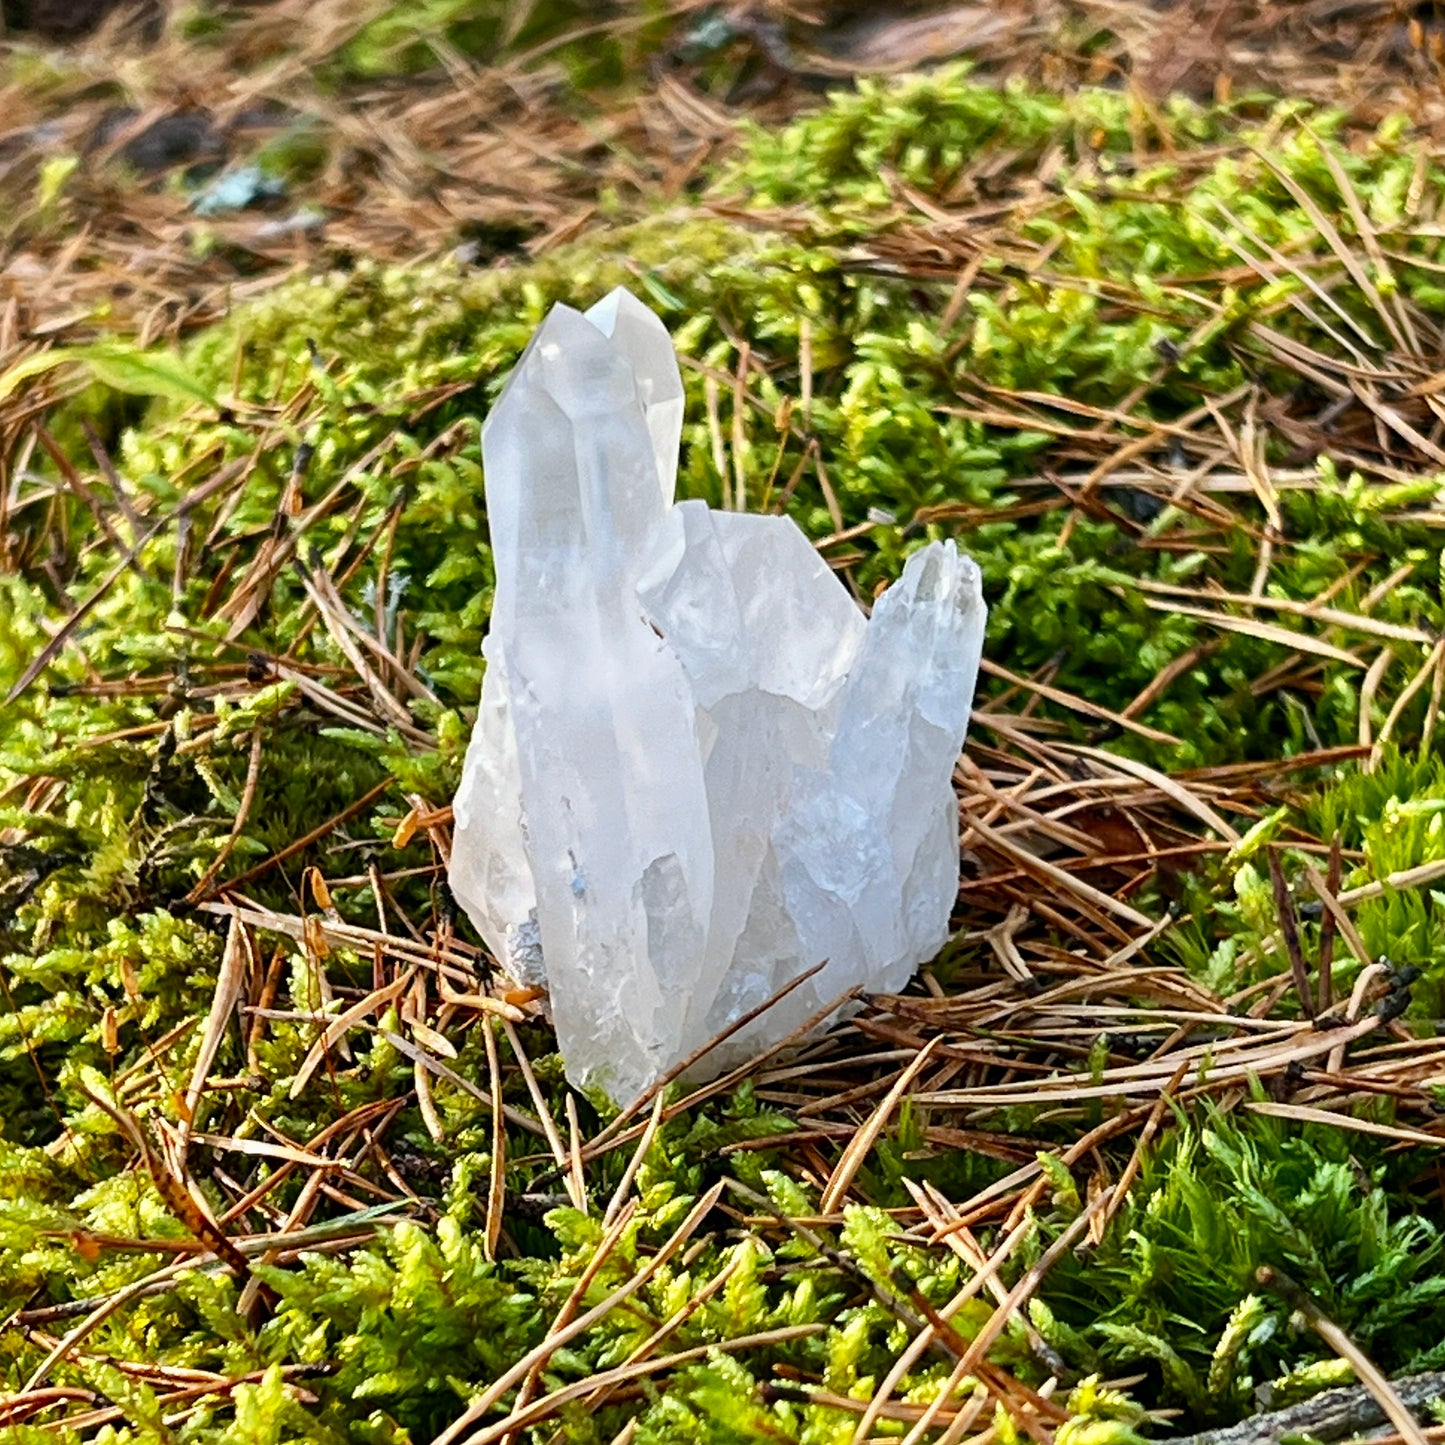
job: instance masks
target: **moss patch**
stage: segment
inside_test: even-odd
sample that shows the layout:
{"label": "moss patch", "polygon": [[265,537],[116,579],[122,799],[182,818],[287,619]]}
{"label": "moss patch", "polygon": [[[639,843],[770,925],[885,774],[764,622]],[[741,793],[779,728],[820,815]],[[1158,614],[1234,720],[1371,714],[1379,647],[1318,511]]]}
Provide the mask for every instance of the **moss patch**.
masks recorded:
{"label": "moss patch", "polygon": [[[229,939],[210,902],[221,885],[287,916],[467,933],[448,911],[426,835],[397,825],[450,797],[478,690],[491,579],[479,454],[479,417],[546,307],[632,284],[675,330],[690,391],[681,490],[720,503],[789,511],[864,599],[926,538],[955,535],[981,564],[991,611],[983,708],[1000,716],[1027,696],[1038,733],[1205,781],[1210,768],[1320,754],[1241,824],[1259,826],[1229,857],[1150,875],[1131,900],[1157,917],[1172,901],[1190,917],[1165,940],[1203,988],[1227,995],[1281,970],[1269,848],[1294,880],[1338,831],[1346,890],[1445,858],[1445,780],[1430,736],[1439,702],[1440,484],[1426,379],[1439,343],[1441,164],[1402,124],[1361,136],[1330,115],[1267,104],[1148,113],[1104,90],[1064,99],[947,74],[864,90],[777,134],[759,133],[700,205],[593,235],[512,270],[359,265],[284,288],[204,333],[178,364],[224,411],[163,397],[138,368],[106,371],[48,420],[55,455],[87,458],[86,423],[115,451],[117,472],[72,485],[58,464],[23,485],[9,518],[11,567],[0,579],[0,683],[9,689],[59,628],[65,642],[7,711],[0,762],[0,935],[8,997],[0,1021],[3,1309],[32,1311],[3,1336],[8,1385],[18,1389],[92,1300],[145,1277],[196,1228],[153,1170],[135,1169],[131,1119],[160,1159],[180,1116]],[[280,1258],[257,1246],[250,1281],[192,1271],[101,1321],[51,1377],[120,1407],[126,1439],[169,1438],[170,1384],[124,1363],[207,1369],[228,1382],[179,1427],[194,1440],[428,1440],[543,1337],[597,1250],[626,1149],[589,1165],[590,1218],[567,1195],[507,1046],[508,1258],[489,1262],[485,1201],[493,1148],[486,1025],[465,1029],[422,1109],[408,1007],[399,993],[290,1097],[319,1029],[314,1014],[364,997],[378,980],[365,950],[330,947],[308,926],[290,939],[259,929],[244,1003],[213,1058],[190,1164],[216,1215],[279,1172],[289,1149],[334,1124],[325,1207],[305,1217],[362,1239]],[[1021,1381],[1147,1368],[1135,1402],[1181,1404],[1200,1419],[1237,1416],[1261,1381],[1317,1370],[1329,1352],[1252,1283],[1259,1263],[1292,1270],[1387,1368],[1439,1364],[1438,1201],[1377,1139],[1183,1111],[1089,1263],[1064,1262],[991,1356]],[[998,1156],[929,1146],[925,1119],[905,1110],[860,1176],[867,1197],[819,1250],[807,1237],[722,1225],[544,1364],[538,1395],[620,1364],[697,1296],[660,1353],[720,1348],[560,1406],[532,1438],[609,1441],[635,1415],[641,1440],[851,1440],[859,1411],[911,1336],[908,1309],[942,1307],[966,1278],[961,1260],[892,1221],[924,1179],[960,1195],[1008,1171]],[[588,1306],[628,1281],[724,1173],[798,1218],[817,1210],[818,1167],[783,1147],[737,1148],[797,1129],[789,1109],[747,1086],[669,1121],[636,1176],[640,1205],[584,1292]],[[1367,952],[1396,966],[1394,1001],[1424,1028],[1445,986],[1445,939],[1430,892],[1389,889],[1354,913]],[[418,685],[395,716],[371,705],[323,578]],[[1054,1163],[1011,1278],[1079,1217],[1079,1181]],[[1078,1120],[1003,1108],[969,1121],[1033,1146],[1073,1142]],[[1131,1439],[1137,1405],[1082,1385],[1074,1400],[1107,1440]],[[241,1213],[250,1234],[280,1229],[308,1177],[296,1170]],[[564,1090],[548,1033],[534,1020],[519,1035],[559,1120]],[[901,1407],[927,1404],[949,1367],[926,1353],[893,1392]],[[982,967],[989,949],[975,937],[937,973]],[[1338,753],[1390,731],[1371,772]],[[1302,949],[1317,967],[1322,920],[1301,909]],[[1340,948],[1333,986],[1347,991],[1363,963]],[[366,1211],[400,1194],[402,1222]],[[366,1143],[383,1117],[389,1154]]]}

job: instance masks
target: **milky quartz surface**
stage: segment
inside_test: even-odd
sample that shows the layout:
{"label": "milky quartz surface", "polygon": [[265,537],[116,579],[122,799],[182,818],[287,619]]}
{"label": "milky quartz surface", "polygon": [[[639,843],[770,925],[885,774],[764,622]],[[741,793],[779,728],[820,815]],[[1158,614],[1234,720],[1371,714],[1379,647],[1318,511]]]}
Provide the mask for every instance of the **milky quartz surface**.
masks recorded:
{"label": "milky quartz surface", "polygon": [[450,879],[455,895],[509,974],[548,991],[569,1079],[625,1103],[800,975],[826,959],[826,967],[705,1056],[694,1074],[714,1074],[793,1032],[849,989],[895,991],[944,944],[959,873],[959,818],[951,777],[966,732],[986,617],[976,565],[947,541],[923,547],[865,617],[792,520],[673,502],[684,394],[672,343],[659,319],[622,289],[586,312],[555,306],[520,360],[483,428],[486,491],[497,582],[480,710],[457,796]]}

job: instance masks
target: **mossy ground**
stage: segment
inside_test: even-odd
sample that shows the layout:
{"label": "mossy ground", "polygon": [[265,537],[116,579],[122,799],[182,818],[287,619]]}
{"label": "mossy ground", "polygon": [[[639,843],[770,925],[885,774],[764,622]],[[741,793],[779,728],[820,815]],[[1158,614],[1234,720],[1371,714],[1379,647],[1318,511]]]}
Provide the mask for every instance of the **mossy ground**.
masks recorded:
{"label": "mossy ground", "polygon": [[[1338,113],[1265,99],[1152,107],[1102,88],[1061,97],[952,70],[837,95],[815,117],[753,135],[695,198],[499,269],[357,261],[241,305],[168,361],[92,349],[53,374],[90,380],[48,411],[9,496],[0,602],[0,685],[19,686],[48,642],[55,653],[4,711],[1,754],[0,1301],[8,1434],[201,1441],[429,1441],[532,1351],[536,1378],[471,1428],[548,1396],[529,1440],[846,1442],[904,1348],[973,1275],[966,1258],[932,1233],[919,1190],[959,1205],[1040,1153],[1044,1171],[977,1215],[977,1249],[1012,1241],[1004,1285],[1070,1240],[934,1425],[966,1420],[975,1379],[989,1391],[975,1430],[1095,1444],[1202,1425],[1349,1375],[1257,1268],[1283,1268],[1387,1371],[1445,1368],[1445,1240],[1434,1154],[1388,1131],[1433,1129],[1445,924],[1428,866],[1445,859],[1438,386],[1445,161],[1404,119],[1363,130]],[[628,1185],[629,1146],[556,1160],[541,1121],[591,1141],[611,1111],[567,1092],[541,1011],[449,1004],[444,966],[487,974],[442,885],[443,820],[478,692],[490,584],[479,422],[518,351],[553,300],[588,303],[619,281],[634,286],[674,329],[690,390],[681,490],[716,504],[788,511],[864,601],[925,538],[955,535],[982,566],[991,616],[972,767],[1024,797],[1073,745],[1166,775],[1228,817],[1231,844],[1185,810],[1141,840],[1111,833],[1131,812],[1080,804],[1012,833],[1051,857],[1066,822],[1105,860],[1068,867],[1163,926],[1059,1033],[1029,997],[1118,953],[1120,943],[1058,883],[1018,882],[978,833],[953,945],[914,1004],[868,1014],[813,1061],[819,1088],[767,1073],[667,1114]],[[1110,1082],[1166,1041],[1156,1016],[1187,996],[1305,1033],[1293,951],[1314,1000],[1360,993],[1381,1034],[1218,1090],[1210,1051],[1144,1098],[1106,1089],[1082,1105],[948,1103],[947,1090],[1081,1071]],[[841,1151],[902,1067],[867,1025],[909,1019],[953,1061],[888,1118],[838,1211],[819,1207]],[[893,1386],[872,1438],[905,1437],[994,1312],[973,1299]],[[588,1328],[545,1349],[565,1324],[635,1278],[709,1188],[726,1192],[645,1284]],[[1306,867],[1326,871],[1333,842],[1352,935],[1332,942]],[[215,1234],[189,1183],[247,1262],[166,1272]],[[328,1015],[371,997],[373,1005],[294,1089]],[[1251,1109],[1302,1104],[1362,1120],[1383,1136]],[[345,923],[401,936],[393,954],[345,944]],[[999,926],[1038,976],[1000,972]],[[1118,1117],[1133,1123],[1063,1163],[1078,1139]],[[636,1210],[610,1235],[603,1215],[620,1185]],[[980,989],[1005,1011],[956,1022]],[[274,911],[254,926],[226,918],[232,902]],[[1195,851],[1184,866],[1151,858],[1161,841]],[[843,1074],[862,1092],[822,1109]],[[207,1039],[199,1104],[184,1097]],[[1368,884],[1424,868],[1422,886]],[[94,1305],[152,1279],[107,1315]]]}

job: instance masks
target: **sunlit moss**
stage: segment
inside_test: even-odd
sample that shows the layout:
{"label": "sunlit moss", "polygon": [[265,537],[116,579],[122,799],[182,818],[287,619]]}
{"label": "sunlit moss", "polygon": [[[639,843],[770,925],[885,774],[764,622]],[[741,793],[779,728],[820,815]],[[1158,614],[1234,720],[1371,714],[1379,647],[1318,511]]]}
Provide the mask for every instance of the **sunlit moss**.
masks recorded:
{"label": "sunlit moss", "polygon": [[[1022,390],[1165,422],[1243,385],[1295,386],[1250,327],[1265,320],[1333,356],[1338,343],[1287,304],[1294,280],[1250,283],[1239,253],[1323,257],[1317,225],[1275,168],[1352,233],[1326,146],[1381,226],[1396,226],[1418,160],[1404,131],[1344,147],[1331,117],[1265,106],[1138,116],[1127,97],[1099,90],[1064,99],[945,74],[863,89],[778,134],[756,133],[701,204],[588,236],[535,260],[492,270],[371,264],[293,283],[238,311],[191,344],[182,365],[227,411],[109,397],[100,419],[135,500],[159,514],[229,465],[247,468],[244,490],[149,540],[6,720],[0,763],[1,846],[0,949],[16,1008],[0,1014],[0,1309],[91,1294],[141,1276],[153,1260],[77,1252],[67,1230],[173,1237],[175,1226],[94,1096],[168,1030],[192,1022],[143,1102],[166,1117],[192,1068],[223,945],[212,918],[183,904],[230,832],[256,726],[265,738],[257,791],[226,868],[237,873],[326,821],[386,776],[437,804],[454,788],[477,690],[492,581],[479,446],[480,417],[545,309],[628,283],[659,310],[679,341],[689,390],[681,490],[720,504],[740,473],[748,506],[785,509],[818,541],[848,531],[852,580],[864,597],[929,536],[956,535],[981,564],[990,606],[989,657],[1116,711],[1190,649],[1209,645],[1137,718],[1179,742],[1153,742],[1045,702],[1040,711],[1070,733],[1172,768],[1295,754],[1357,739],[1362,670],[1329,658],[1308,690],[1252,686],[1282,656],[1278,645],[1161,608],[1141,582],[1249,588],[1259,552],[1247,526],[1219,525],[1189,552],[1153,546],[1181,517],[1121,488],[1086,514],[1031,508],[1079,470],[1065,438],[988,419],[978,399]],[[1154,1154],[1104,1246],[1051,1276],[1031,1323],[1076,1373],[1150,1369],[1142,1393],[1226,1418],[1248,1407],[1253,1385],[1315,1368],[1324,1349],[1250,1294],[1259,1262],[1302,1271],[1346,1329],[1388,1367],[1440,1363],[1439,1237],[1401,1169],[1362,1140],[1286,1139],[1273,1120],[1183,1126]],[[448,1146],[436,1147],[409,1101],[389,1140],[436,1209],[436,1228],[386,1227],[375,1245],[260,1271],[276,1307],[259,1330],[238,1317],[236,1281],[197,1275],[102,1324],[90,1346],[103,1354],[263,1377],[187,1423],[187,1440],[428,1440],[543,1335],[600,1238],[601,1222],[566,1209],[508,1217],[522,1258],[488,1264],[481,1241],[491,1127],[473,1096],[442,1080],[433,1087]],[[674,1338],[679,1350],[791,1324],[825,1327],[776,1356],[837,1393],[867,1395],[901,1348],[900,1321],[799,1240],[776,1251],[719,1238],[553,1361],[553,1384],[619,1361],[726,1265],[735,1273]],[[1403,515],[1435,496],[1434,478],[1386,491],[1324,457],[1316,486],[1286,492],[1268,595],[1350,607],[1408,562],[1374,615],[1433,634],[1442,626],[1438,534]],[[320,667],[344,662],[307,605],[304,568],[339,569],[376,537],[343,589],[354,614],[417,647],[416,674],[435,695],[411,714],[430,744],[347,728],[281,684],[227,712],[186,681],[284,654]],[[1289,819],[1362,855],[1349,883],[1445,857],[1445,777],[1436,758],[1416,762],[1429,688],[1402,711],[1378,769],[1307,774],[1281,803]],[[637,1180],[643,1204],[595,1288],[614,1288],[724,1166],[787,1213],[812,1213],[814,1195],[762,1153],[722,1149],[788,1129],[788,1116],[743,1090],[663,1129]],[[607,1441],[640,1409],[639,1441],[850,1441],[858,1416],[761,1389],[764,1369],[720,1358],[690,1366],[655,1396],[564,1416],[562,1439]],[[356,1052],[294,1101],[288,1088],[315,1035],[308,1021],[280,1017],[254,1043],[228,1032],[216,1070],[260,1073],[242,1111],[294,1139],[366,1102],[409,1096],[413,1066],[383,1035],[353,1035]],[[944,330],[955,277],[904,277],[867,247],[912,223],[908,190],[955,201],[982,157],[1012,207]],[[1198,975],[1226,990],[1251,982],[1270,940],[1259,870],[1238,859],[1171,884],[1195,915],[1176,945]],[[958,1260],[901,1243],[884,1213],[855,1210],[839,1242],[874,1283],[906,1282],[937,1308],[958,1287]],[[1368,900],[1355,915],[1369,948],[1423,970],[1425,1008],[1445,981],[1445,928],[1424,892]],[[0,580],[0,688],[15,682],[64,613],[41,563]],[[225,605],[285,518],[336,495],[234,639]],[[348,823],[345,856],[398,868],[426,860],[425,843],[395,849],[395,794]],[[84,599],[116,563],[80,500],[64,500],[73,599]],[[879,1203],[906,1203],[915,1123],[906,1110],[862,1176]],[[1440,305],[1438,237],[1397,235],[1394,282],[1425,310]],[[405,65],[425,37],[365,27],[353,43],[353,69]],[[94,1360],[59,1370],[150,1419],[155,1402]],[[275,968],[297,1010],[320,1004],[315,960],[284,942]],[[961,1151],[928,1164],[939,1186],[964,1191],[1001,1173],[997,1161]],[[1034,1259],[1079,1207],[1061,1179],[1015,1265]],[[1138,1419],[1111,1391],[1078,1387],[1079,1405],[1127,1439]],[[1380,681],[1378,713],[1417,672],[1427,649],[1402,642]],[[306,854],[256,881],[254,894],[296,906]],[[16,1389],[45,1351],[11,1332],[0,1365]],[[1345,326],[1377,328],[1368,298],[1343,281],[1332,290]],[[371,960],[333,951],[324,966],[337,985],[369,987]],[[314,1367],[315,1409],[287,1402],[279,1365]],[[1020,1323],[996,1356],[1029,1379],[1041,1369]],[[486,1050],[472,1030],[451,1067],[485,1087]],[[84,398],[53,419],[60,443],[83,455]],[[895,1393],[926,1401],[946,1373],[930,1358]],[[342,916],[375,919],[366,888],[336,886]],[[512,1176],[518,1193],[556,1189],[547,1161]],[[425,12],[443,39],[473,10],[441,2]],[[528,1031],[545,1088],[558,1080],[544,1030]],[[43,817],[22,806],[37,779],[62,791]],[[420,914],[434,903],[420,883],[398,885],[397,903]],[[731,412],[742,347],[750,357],[743,416]],[[605,1194],[625,1163],[608,1155],[593,1176]],[[135,681],[113,694],[89,689],[94,676]],[[1248,496],[1234,515],[1255,526],[1263,514]]]}

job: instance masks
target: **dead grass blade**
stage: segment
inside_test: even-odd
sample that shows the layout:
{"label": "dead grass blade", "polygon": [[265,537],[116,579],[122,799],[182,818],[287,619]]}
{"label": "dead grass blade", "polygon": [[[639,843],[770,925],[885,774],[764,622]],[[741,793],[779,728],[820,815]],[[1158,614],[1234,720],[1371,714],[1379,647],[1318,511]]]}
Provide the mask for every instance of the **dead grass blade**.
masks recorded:
{"label": "dead grass blade", "polygon": [[638,1171],[647,1156],[661,1123],[665,1096],[659,1092],[655,1098],[651,1115],[604,1214],[603,1220],[604,1226],[609,1225],[621,1212]]}
{"label": "dead grass blade", "polygon": [[826,1328],[819,1323],[783,1327],[706,1344],[653,1360],[644,1360],[622,1365],[558,1389],[526,1408],[519,1408],[501,1422],[467,1437],[466,1445],[490,1445],[517,1430],[549,1418],[568,1402],[596,1391],[609,1391],[628,1381],[664,1371],[707,1357],[715,1352],[728,1354],[786,1343],[821,1333]]}
{"label": "dead grass blade", "polygon": [[611,1137],[653,1099],[719,1047],[823,970],[828,965],[826,959],[789,981],[756,1007],[748,1011],[663,1075],[661,1079],[623,1109],[598,1135],[592,1142],[594,1146]]}
{"label": "dead grass blade", "polygon": [[1005,1328],[1009,1320],[1033,1295],[1054,1264],[1088,1228],[1093,1218],[1107,1206],[1114,1193],[1112,1188],[1099,1193],[1076,1217],[1023,1275],[968,1346],[928,1409],[904,1439],[906,1445],[919,1445],[938,1414],[964,1382],[977,1368]]}
{"label": "dead grass blade", "polygon": [[105,597],[118,579],[133,565],[147,543],[163,529],[165,522],[157,522],[147,529],[105,575],[86,599],[74,609],[24,671],[7,694],[4,705],[8,707],[24,694],[35,680],[73,637],[77,630]]}
{"label": "dead grass blade", "polygon": [[1113,914],[1125,922],[1146,930],[1152,927],[1154,921],[1131,906],[1077,878],[1044,859],[1029,852],[976,818],[968,821],[966,828],[992,847],[1013,857],[1025,871],[1057,885],[1064,894],[1074,894],[1106,913]]}
{"label": "dead grass blade", "polygon": [[[560,1308],[547,1333],[549,1338],[556,1336],[575,1320],[577,1308],[625,1233],[635,1211],[634,1205],[622,1210],[599,1242],[590,1259]],[[538,1380],[549,1359],[550,1355],[540,1355],[527,1372],[518,1391],[509,1419],[524,1413],[534,1394]],[[509,1434],[511,1430],[503,1430],[502,1434]]]}
{"label": "dead grass blade", "polygon": [[1389,622],[1358,613],[1293,599],[1258,595],[1250,596],[1221,592],[1202,593],[1198,590],[1142,579],[1137,584],[1142,591],[1183,598],[1204,598],[1223,606],[1238,606],[1282,611],[1315,620],[1323,624],[1390,640],[1431,645],[1436,639],[1424,629]]}

